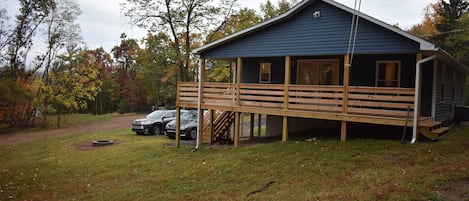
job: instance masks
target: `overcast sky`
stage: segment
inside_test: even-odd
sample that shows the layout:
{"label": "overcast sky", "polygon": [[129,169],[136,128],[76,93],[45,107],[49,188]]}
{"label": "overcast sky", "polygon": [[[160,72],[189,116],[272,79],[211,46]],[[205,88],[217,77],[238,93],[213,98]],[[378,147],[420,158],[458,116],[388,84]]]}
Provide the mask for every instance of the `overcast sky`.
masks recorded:
{"label": "overcast sky", "polygon": [[[78,0],[82,13],[78,20],[81,27],[81,34],[86,44],[91,49],[102,47],[109,52],[113,46],[118,45],[120,34],[124,32],[131,38],[141,39],[147,32],[129,24],[127,19],[121,15],[121,10],[120,3],[126,0]],[[392,25],[397,24],[404,29],[408,29],[413,25],[422,21],[424,14],[424,9],[428,4],[436,2],[438,0],[390,0],[386,1],[376,0],[362,0],[361,11],[369,15]],[[7,7],[8,16],[12,16],[18,12],[17,0],[0,0],[0,6]],[[238,0],[242,7],[247,7],[259,10],[259,4],[267,1],[265,0]],[[352,8],[354,4],[354,0],[336,0],[336,1]],[[270,0],[276,5],[277,0]]]}

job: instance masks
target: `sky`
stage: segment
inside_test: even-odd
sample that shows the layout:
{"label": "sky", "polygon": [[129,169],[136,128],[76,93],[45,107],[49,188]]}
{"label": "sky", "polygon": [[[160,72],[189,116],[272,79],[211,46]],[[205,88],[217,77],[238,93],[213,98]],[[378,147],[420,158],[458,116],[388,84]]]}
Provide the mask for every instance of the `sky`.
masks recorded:
{"label": "sky", "polygon": [[[80,5],[82,12],[78,19],[80,26],[83,39],[89,49],[95,49],[101,47],[106,51],[110,52],[113,46],[118,45],[120,40],[120,34],[125,32],[129,38],[140,39],[146,35],[146,31],[128,23],[128,19],[121,14],[121,4],[127,0],[76,0]],[[361,11],[375,18],[392,25],[397,24],[404,29],[408,29],[414,25],[422,21],[424,14],[424,9],[428,4],[437,2],[437,0],[390,0],[386,1],[370,0],[362,0],[361,7]],[[0,7],[7,7],[8,16],[12,16],[18,12],[18,0],[0,0]],[[268,0],[237,0],[241,6],[259,10],[260,5]],[[354,7],[354,0],[335,0],[338,2],[352,8]],[[276,6],[277,0],[270,0]]]}

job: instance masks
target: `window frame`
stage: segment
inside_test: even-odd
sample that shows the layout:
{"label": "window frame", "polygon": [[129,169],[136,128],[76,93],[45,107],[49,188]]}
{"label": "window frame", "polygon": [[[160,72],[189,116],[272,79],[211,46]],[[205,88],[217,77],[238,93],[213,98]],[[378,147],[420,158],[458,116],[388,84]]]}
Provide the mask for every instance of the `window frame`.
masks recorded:
{"label": "window frame", "polygon": [[[375,87],[397,87],[398,89],[401,85],[401,75],[402,61],[400,60],[377,60],[376,62],[375,81]],[[397,75],[396,80],[385,80],[387,79],[381,80],[379,79],[380,71],[380,64],[389,64],[387,63],[392,63],[397,64]],[[386,82],[389,81],[396,82],[396,86],[381,86],[380,83],[381,82]]]}
{"label": "window frame", "polygon": [[[265,63],[260,63],[259,68],[259,83],[271,83],[272,67],[271,63],[269,63],[263,62]],[[262,70],[265,70],[264,67],[268,68],[268,72]],[[268,79],[265,79],[264,75],[268,75]]]}

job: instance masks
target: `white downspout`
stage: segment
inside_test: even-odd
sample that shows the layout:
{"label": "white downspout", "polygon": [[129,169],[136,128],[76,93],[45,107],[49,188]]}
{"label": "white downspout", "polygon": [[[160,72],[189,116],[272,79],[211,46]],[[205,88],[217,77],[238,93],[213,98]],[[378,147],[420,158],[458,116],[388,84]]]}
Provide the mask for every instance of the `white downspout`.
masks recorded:
{"label": "white downspout", "polygon": [[[203,115],[203,110],[201,113],[201,106],[202,88],[202,66],[201,62],[199,62],[199,66],[198,73],[199,74],[198,79],[198,98],[197,107],[198,115],[197,119],[200,120],[200,115]],[[196,140],[196,144],[195,149],[196,151],[199,147],[200,142],[198,141],[201,139],[200,136],[200,131],[204,128],[199,128],[201,124],[202,123],[198,122],[197,135]],[[203,123],[202,124],[203,126]]]}
{"label": "white downspout", "polygon": [[414,108],[413,127],[413,133],[412,137],[411,144],[415,143],[417,138],[418,114],[418,110],[420,102],[419,96],[420,92],[420,87],[419,82],[420,84],[420,79],[421,75],[420,74],[420,70],[421,66],[420,65],[431,60],[435,59],[437,56],[438,55],[434,55],[418,61],[417,60],[416,66],[415,87],[414,104]]}

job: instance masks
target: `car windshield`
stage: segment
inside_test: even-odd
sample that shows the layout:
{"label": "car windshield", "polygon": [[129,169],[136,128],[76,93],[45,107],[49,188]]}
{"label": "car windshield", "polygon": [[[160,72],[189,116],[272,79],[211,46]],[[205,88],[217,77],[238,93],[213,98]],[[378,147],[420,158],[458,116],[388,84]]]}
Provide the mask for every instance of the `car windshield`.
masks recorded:
{"label": "car windshield", "polygon": [[153,119],[161,119],[161,118],[166,112],[167,111],[163,111],[159,110],[161,111],[155,111],[147,115],[146,118]]}
{"label": "car windshield", "polygon": [[195,112],[186,112],[181,115],[181,120],[197,120],[197,113]]}

